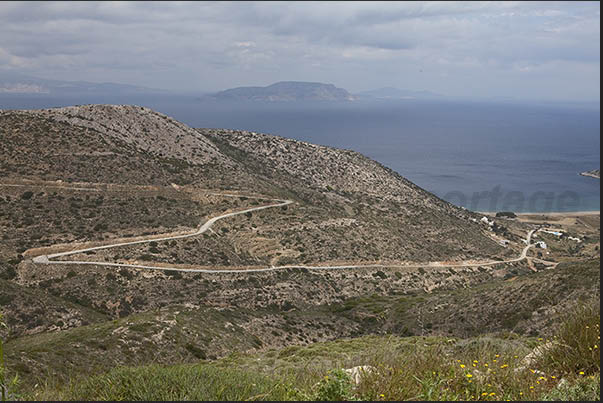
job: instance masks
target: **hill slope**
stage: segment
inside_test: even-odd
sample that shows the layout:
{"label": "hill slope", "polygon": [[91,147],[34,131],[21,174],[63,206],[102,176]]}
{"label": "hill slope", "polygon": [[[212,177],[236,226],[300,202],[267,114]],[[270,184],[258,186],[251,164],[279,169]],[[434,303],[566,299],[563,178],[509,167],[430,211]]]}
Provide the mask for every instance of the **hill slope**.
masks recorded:
{"label": "hill slope", "polygon": [[[200,129],[194,130],[161,114],[140,107],[96,105],[23,112],[5,111],[0,116],[0,127],[2,132],[0,176],[11,179],[151,185],[187,184],[193,187],[236,190],[274,197],[289,197],[298,202],[293,220],[288,214],[258,213],[258,218],[269,217],[268,222],[255,223],[266,226],[265,237],[287,244],[281,234],[294,225],[316,227],[318,239],[310,240],[303,228],[289,233],[300,239],[297,247],[308,251],[308,259],[315,260],[369,258],[365,251],[372,250],[373,259],[461,259],[499,255],[508,252],[494,241],[480,225],[469,220],[471,214],[448,203],[421,189],[396,173],[357,153],[271,136],[241,131]],[[369,248],[351,243],[369,240],[374,240]],[[328,250],[318,251],[324,244]]]}
{"label": "hill slope", "polygon": [[[550,321],[574,299],[599,293],[598,224],[593,222],[579,246],[546,237],[552,255],[539,257],[569,260],[558,265],[540,261],[497,262],[517,257],[524,248],[525,233],[536,225],[493,216],[494,227],[479,222],[480,216],[443,201],[384,166],[358,153],[252,132],[221,129],[193,129],[159,113],[136,106],[90,105],[45,110],[0,112],[0,308],[10,329],[0,328],[0,337],[5,338],[9,369],[27,378],[23,387],[32,388],[44,368],[55,374],[99,373],[114,365],[158,362],[174,364],[224,356],[234,351],[250,351],[372,334],[471,336],[485,331],[547,334]],[[32,258],[66,250],[77,263],[37,264]],[[216,222],[207,233],[191,234],[211,218],[240,211],[248,211]],[[274,199],[289,199],[293,203],[251,212],[246,210],[274,203]],[[293,265],[276,271],[244,272],[248,269],[274,266]],[[165,267],[183,269],[213,269],[211,273],[167,271]],[[319,265],[344,266],[344,270],[315,270]],[[166,234],[187,237],[159,240]],[[503,237],[511,242],[506,248],[498,242]],[[576,259],[596,258],[577,266]],[[135,268],[131,265],[146,265],[159,270]],[[92,245],[106,248],[81,252]],[[235,267],[243,272],[221,272]]]}

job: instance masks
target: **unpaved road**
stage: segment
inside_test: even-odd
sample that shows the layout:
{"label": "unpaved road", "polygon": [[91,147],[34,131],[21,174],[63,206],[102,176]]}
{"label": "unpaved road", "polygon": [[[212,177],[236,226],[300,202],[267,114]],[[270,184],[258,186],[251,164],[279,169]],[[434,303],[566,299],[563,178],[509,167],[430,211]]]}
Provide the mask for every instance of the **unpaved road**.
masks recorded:
{"label": "unpaved road", "polygon": [[[235,269],[220,270],[183,268],[159,266],[153,266],[119,263],[84,261],[67,261],[63,260],[59,261],[51,260],[56,258],[80,253],[129,245],[178,239],[198,236],[211,229],[212,225],[219,220],[237,215],[260,210],[285,206],[294,202],[290,200],[271,200],[276,203],[224,214],[210,219],[201,226],[196,232],[188,234],[112,244],[69,251],[46,255],[35,256],[32,261],[37,264],[58,264],[91,265],[114,267],[121,267],[156,270],[170,270],[186,272],[213,273],[233,273],[274,271],[284,269],[330,270],[364,268],[405,268],[438,267],[444,268],[489,266],[498,264],[518,262],[526,258],[528,250],[532,247],[531,238],[535,230],[529,231],[526,240],[526,246],[522,251],[519,257],[503,261],[469,262],[462,262],[450,264],[446,263],[431,262],[420,264],[371,264],[349,265],[309,265],[295,265],[273,266],[265,268]],[[213,193],[217,195],[228,196],[234,195]]]}

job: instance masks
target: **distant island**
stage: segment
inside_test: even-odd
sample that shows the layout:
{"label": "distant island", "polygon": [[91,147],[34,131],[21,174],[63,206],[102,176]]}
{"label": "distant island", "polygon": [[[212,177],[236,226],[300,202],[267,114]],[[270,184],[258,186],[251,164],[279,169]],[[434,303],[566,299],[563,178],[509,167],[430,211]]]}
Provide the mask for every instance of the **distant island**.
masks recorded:
{"label": "distant island", "polygon": [[48,79],[31,76],[18,73],[0,72],[0,95],[6,96],[19,95],[39,95],[66,96],[74,96],[89,95],[98,96],[115,95],[164,94],[169,93],[169,91],[133,85],[107,82],[103,83],[98,83],[83,81],[68,81]]}
{"label": "distant island", "polygon": [[593,170],[580,173],[580,175],[585,176],[592,177],[598,179],[600,179],[600,169],[595,169]]}
{"label": "distant island", "polygon": [[345,89],[339,88],[332,84],[328,84],[312,82],[283,81],[264,87],[239,87],[225,90],[207,96],[206,98],[221,100],[244,101],[244,100],[263,101],[277,102],[290,101],[352,101],[357,99]]}

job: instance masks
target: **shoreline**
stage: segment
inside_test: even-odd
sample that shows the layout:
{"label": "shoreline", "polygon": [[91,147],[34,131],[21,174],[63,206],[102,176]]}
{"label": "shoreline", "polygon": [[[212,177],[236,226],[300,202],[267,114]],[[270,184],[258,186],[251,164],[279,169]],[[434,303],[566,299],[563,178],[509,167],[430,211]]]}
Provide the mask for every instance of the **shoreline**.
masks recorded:
{"label": "shoreline", "polygon": [[[600,215],[600,209],[595,211],[586,211],[564,212],[519,212],[521,213],[513,212],[518,216],[536,215],[547,216],[573,216],[596,215]],[[493,212],[475,211],[475,213],[487,215],[494,215],[498,212]]]}

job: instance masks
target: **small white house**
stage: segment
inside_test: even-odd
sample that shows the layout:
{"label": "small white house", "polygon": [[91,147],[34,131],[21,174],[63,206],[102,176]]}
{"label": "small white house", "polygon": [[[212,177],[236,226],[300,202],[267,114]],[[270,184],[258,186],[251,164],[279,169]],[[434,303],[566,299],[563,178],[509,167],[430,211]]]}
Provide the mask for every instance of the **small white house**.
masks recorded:
{"label": "small white house", "polygon": [[540,231],[557,236],[559,236],[563,235],[563,232],[556,231],[542,230]]}
{"label": "small white house", "polygon": [[536,243],[536,246],[542,249],[547,249],[547,245],[544,241],[540,241]]}
{"label": "small white house", "polygon": [[486,217],[485,216],[479,221],[491,227],[494,225],[494,221],[491,221]]}

